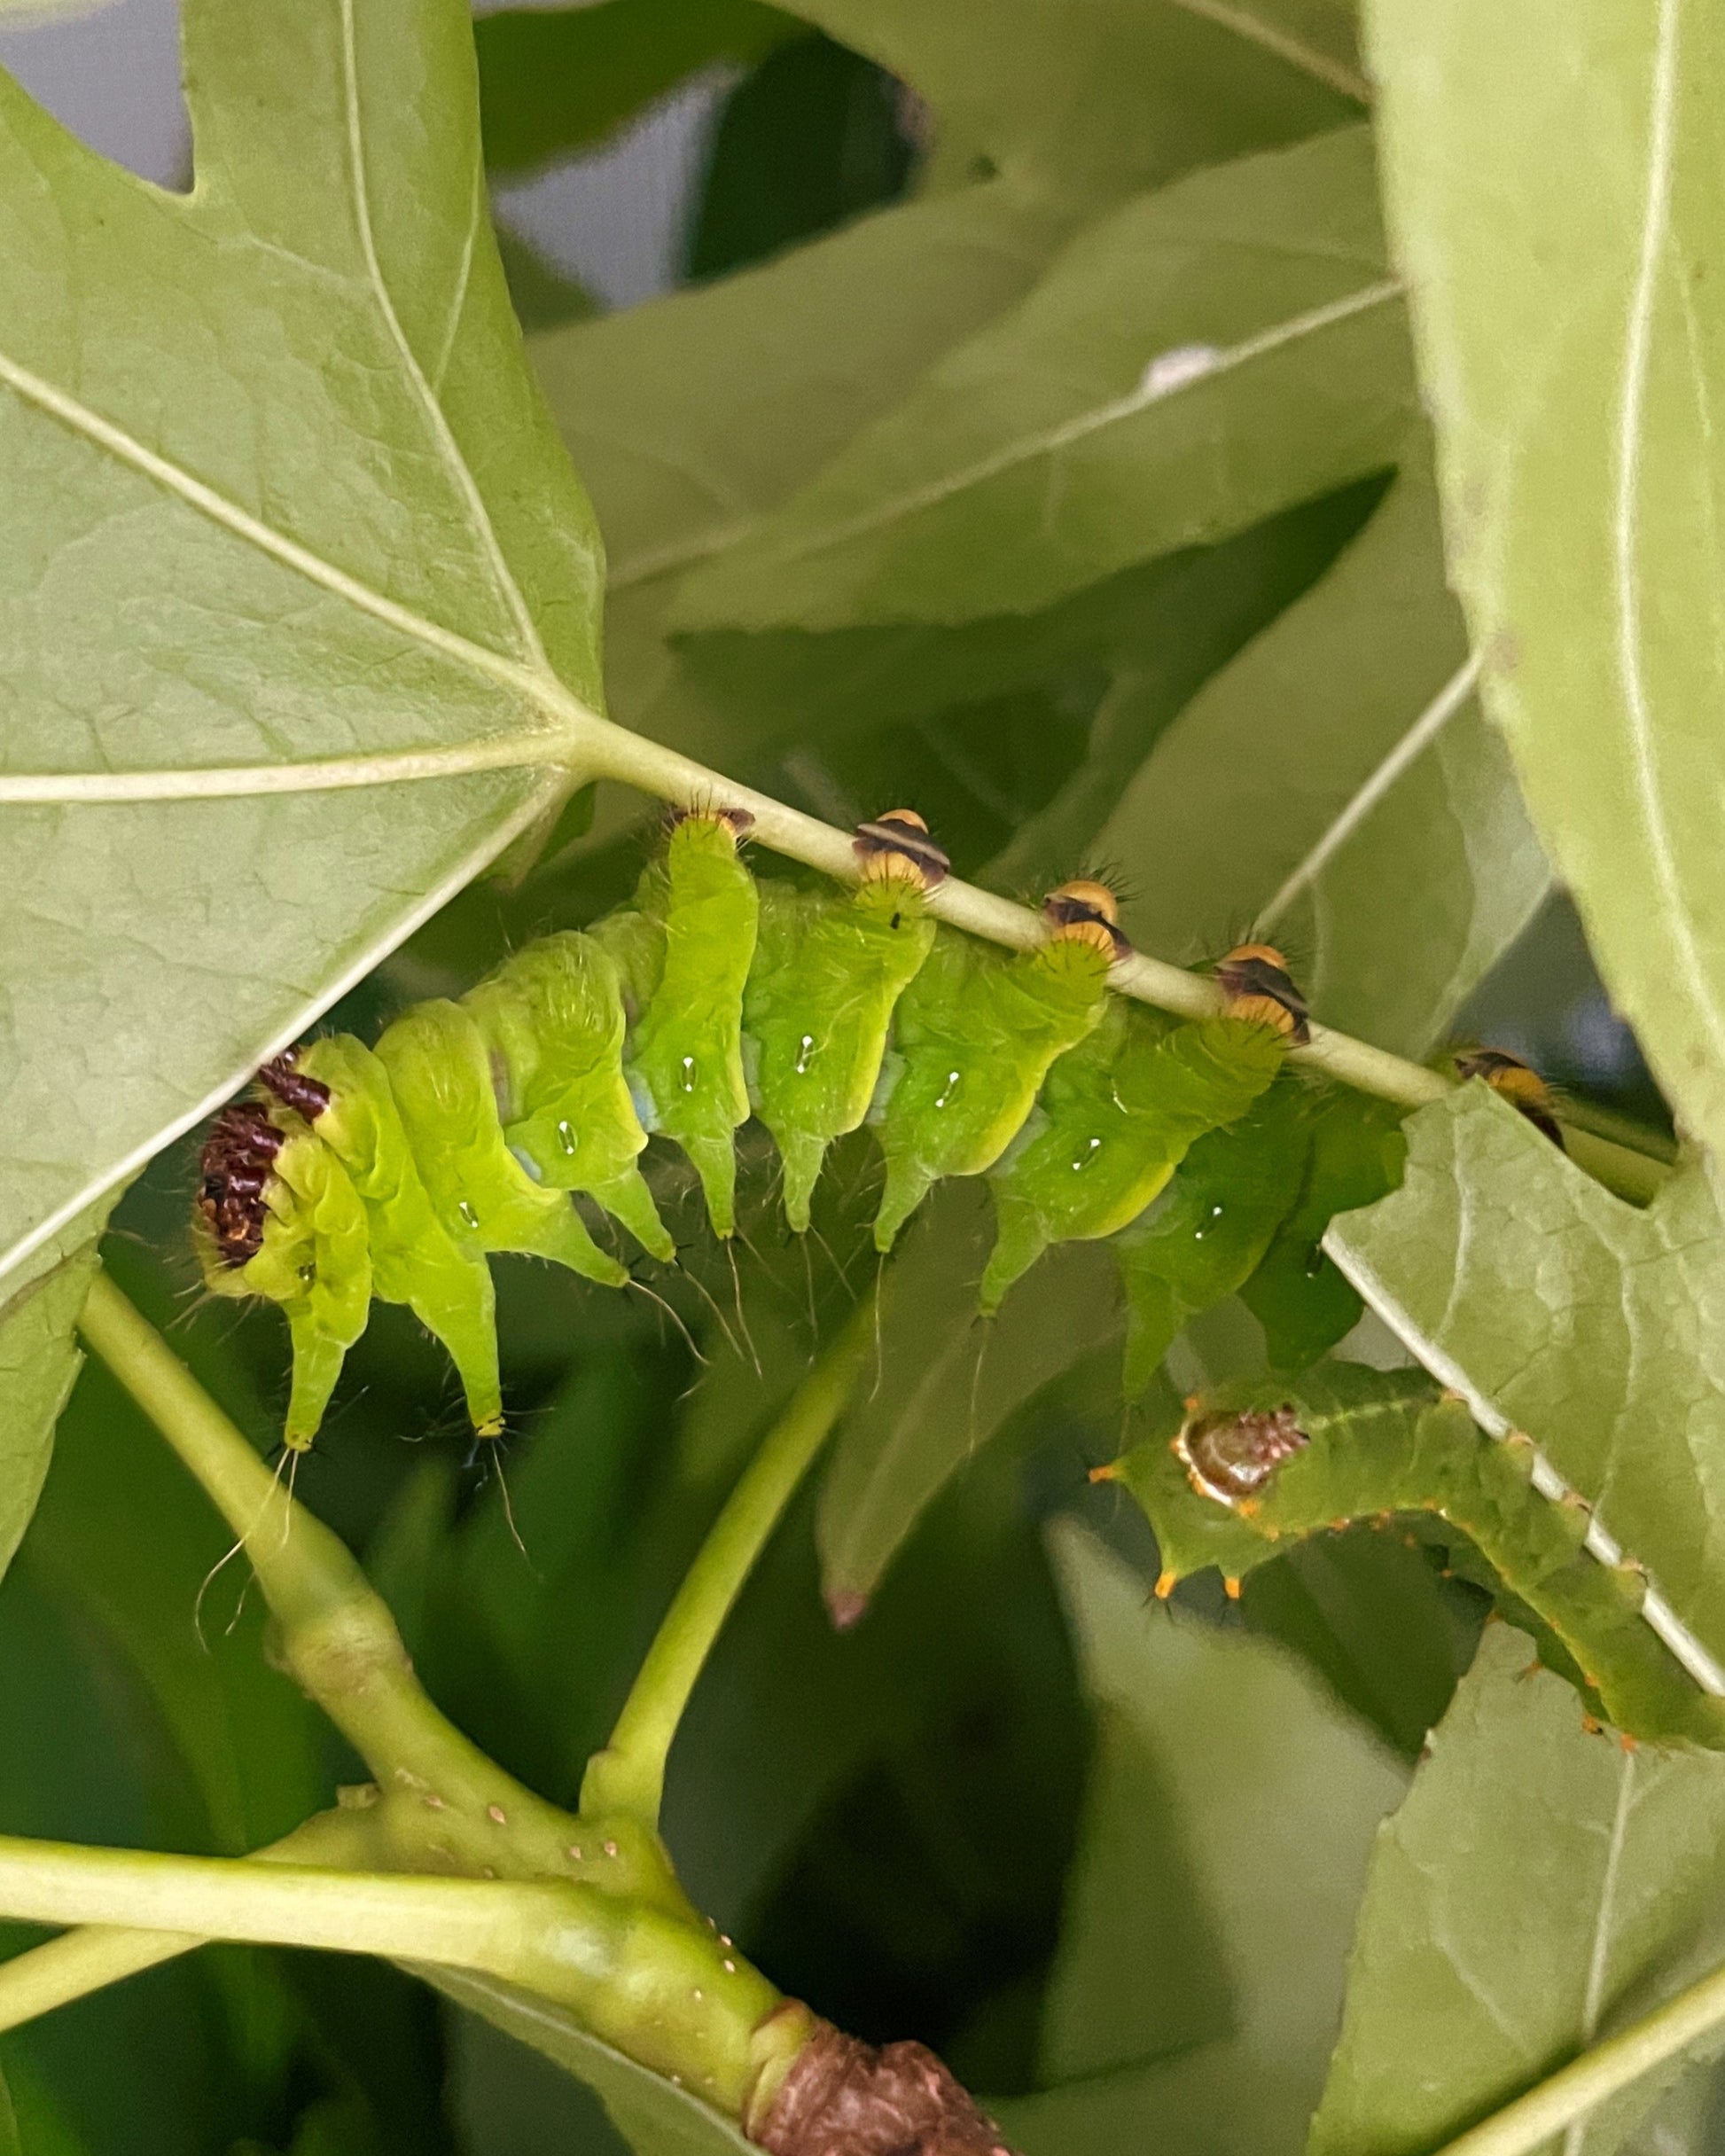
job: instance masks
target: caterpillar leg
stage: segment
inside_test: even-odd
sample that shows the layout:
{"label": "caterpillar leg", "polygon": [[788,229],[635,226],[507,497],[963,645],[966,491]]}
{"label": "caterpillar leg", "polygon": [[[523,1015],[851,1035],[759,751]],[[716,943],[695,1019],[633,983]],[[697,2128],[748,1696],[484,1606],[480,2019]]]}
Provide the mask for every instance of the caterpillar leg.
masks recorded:
{"label": "caterpillar leg", "polygon": [[800,1130],[774,1131],[783,1165],[783,1203],[789,1225],[798,1234],[807,1233],[811,1221],[812,1199],[821,1171],[829,1141],[823,1137]]}
{"label": "caterpillar leg", "polygon": [[632,1167],[608,1181],[590,1185],[589,1195],[622,1226],[650,1255],[666,1263],[675,1259],[675,1244],[660,1215],[650,1191],[639,1171]]}
{"label": "caterpillar leg", "polygon": [[885,1189],[874,1224],[873,1238],[876,1249],[884,1254],[891,1250],[899,1232],[938,1178],[917,1160],[902,1156],[895,1158],[888,1156]]}
{"label": "caterpillar leg", "polygon": [[728,1134],[723,1138],[685,1136],[679,1142],[699,1178],[713,1233],[722,1240],[735,1234],[736,1144],[734,1137]]}
{"label": "caterpillar leg", "polygon": [[472,1428],[480,1438],[500,1435],[503,1424],[493,1282],[484,1262],[472,1263],[455,1254],[453,1262],[420,1263],[412,1277],[397,1282],[406,1292],[385,1298],[403,1301],[446,1348],[457,1370]]}
{"label": "caterpillar leg", "polygon": [[293,1452],[308,1449],[318,1433],[341,1371],[349,1343],[331,1335],[308,1301],[289,1304],[285,1309],[293,1350],[293,1366],[290,1397],[283,1430],[283,1441]]}
{"label": "caterpillar leg", "polygon": [[997,1223],[996,1238],[983,1275],[979,1292],[979,1313],[986,1317],[995,1315],[1009,1289],[1032,1267],[1049,1247],[1050,1239],[1033,1206],[1013,1204],[997,1188],[995,1195]]}
{"label": "caterpillar leg", "polygon": [[566,1199],[556,1218],[549,1218],[529,1238],[525,1236],[507,1247],[526,1254],[540,1256],[606,1287],[621,1287],[629,1282],[628,1268],[597,1244],[571,1200]]}

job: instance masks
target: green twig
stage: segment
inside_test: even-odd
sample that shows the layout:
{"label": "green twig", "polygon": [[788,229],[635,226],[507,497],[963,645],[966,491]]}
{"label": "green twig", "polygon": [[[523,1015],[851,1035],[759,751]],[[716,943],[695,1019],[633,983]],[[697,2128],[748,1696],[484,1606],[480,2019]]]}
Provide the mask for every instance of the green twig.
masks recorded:
{"label": "green twig", "polygon": [[1596,2046],[1518,2098],[1448,2144],[1440,2156],[1526,2156],[1604,2102],[1725,2026],[1725,1967],[1708,1975],[1625,2031]]}
{"label": "green twig", "polygon": [[608,1746],[590,1760],[582,1787],[583,1813],[627,1813],[652,1826],[658,1819],[669,1749],[691,1692],[710,1651],[761,1550],[819,1449],[850,1399],[873,1342],[876,1296],[872,1291],[862,1299],[840,1333],[811,1370],[740,1477],[672,1601],[615,1724]]}
{"label": "green twig", "polygon": [[[82,1926],[0,1963],[0,2031],[13,2028],[75,1999],[193,1950],[207,1942],[203,1934],[102,1926]],[[356,1869],[375,1858],[374,1814],[344,1808],[314,1816],[284,1839],[245,1860],[255,1863],[272,1862]]]}
{"label": "green twig", "polygon": [[340,1540],[298,1504],[150,1324],[105,1274],[98,1274],[80,1323],[85,1340],[153,1422],[223,1514],[251,1561],[277,1623],[279,1660],[363,1756],[386,1799],[382,1826],[402,1868],[518,1877],[565,1876],[645,1898],[679,1917],[692,1914],[656,1838],[623,1821],[603,1833],[582,1832],[573,1815],[542,1800],[496,1765],[442,1715],[419,1685],[389,1611]]}

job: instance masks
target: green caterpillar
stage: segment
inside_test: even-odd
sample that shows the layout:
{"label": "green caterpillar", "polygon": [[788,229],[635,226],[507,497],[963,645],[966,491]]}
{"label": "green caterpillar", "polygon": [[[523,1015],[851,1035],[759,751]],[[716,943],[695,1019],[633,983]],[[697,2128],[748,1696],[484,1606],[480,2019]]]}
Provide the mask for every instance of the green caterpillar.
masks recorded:
{"label": "green caterpillar", "polygon": [[886,1172],[874,1238],[883,1253],[937,1179],[988,1174],[999,1228],[979,1299],[987,1314],[1051,1243],[1114,1236],[1130,1315],[1128,1391],[1140,1391],[1185,1316],[1238,1288],[1263,1320],[1277,1366],[1303,1367],[1348,1329],[1359,1304],[1316,1246],[1331,1212],[1381,1195],[1400,1171],[1395,1112],[1285,1072],[1286,1048],[1307,1038],[1307,1012],[1276,951],[1246,945],[1218,965],[1223,1012],[1187,1024],[1107,993],[1109,967],[1128,950],[1104,886],[1071,882],[1044,901],[1047,937],[1032,949],[1003,951],[935,924],[925,905],[948,865],[919,817],[900,809],[858,828],[855,886],[814,889],[753,878],[737,850],[753,819],[739,810],[683,814],[628,902],[583,933],[556,933],[522,949],[464,996],[407,1011],[370,1050],[347,1036],[323,1037],[259,1074],[262,1098],[225,1110],[206,1144],[194,1231],[207,1284],[219,1295],[267,1297],[285,1308],[294,1354],[285,1441],[309,1444],[374,1296],[408,1305],[452,1355],[476,1432],[499,1431],[503,1411],[488,1254],[526,1252],[612,1286],[630,1276],[590,1235],[571,1197],[587,1196],[654,1259],[675,1251],[639,1166],[651,1133],[679,1145],[695,1168],[715,1234],[735,1232],[736,1130],[753,1113],[777,1146],[789,1224],[802,1232],[828,1146],[866,1121],[877,1131]]}
{"label": "green caterpillar", "polygon": [[1278,1379],[1231,1387],[1189,1407],[1173,1442],[1149,1441],[1093,1476],[1123,1483],[1141,1504],[1155,1531],[1164,1568],[1156,1590],[1165,1597],[1182,1578],[1214,1566],[1237,1595],[1241,1579],[1290,1542],[1363,1519],[1409,1527],[1442,1547],[1450,1567],[1489,1588],[1509,1617],[1535,1635],[1542,1660],[1574,1683],[1592,1713],[1631,1738],[1725,1751],[1725,1700],[1702,1691],[1642,1614],[1648,1582],[1633,1563],[1603,1564],[1587,1551],[1588,1508],[1555,1500],[1534,1487],[1535,1450],[1527,1440],[1494,1441],[1477,1427],[1464,1403],[1419,1371],[1384,1372],[1332,1361],[1289,1385]]}

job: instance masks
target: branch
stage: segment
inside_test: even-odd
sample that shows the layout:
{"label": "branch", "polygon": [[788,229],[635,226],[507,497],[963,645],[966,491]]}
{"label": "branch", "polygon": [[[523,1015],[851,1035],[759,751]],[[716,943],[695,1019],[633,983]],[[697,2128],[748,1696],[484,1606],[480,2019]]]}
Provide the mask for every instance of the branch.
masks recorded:
{"label": "branch", "polygon": [[[855,880],[859,872],[850,835],[715,773],[676,752],[605,719],[592,718],[583,728],[582,776],[609,777],[660,799],[689,807],[722,801],[747,808],[753,816],[753,840],[839,880]],[[1431,1069],[1314,1022],[1309,1046],[1292,1051],[1294,1059],[1341,1083],[1414,1109],[1445,1097],[1455,1082]],[[1034,949],[1046,938],[1046,925],[1036,911],[950,878],[930,894],[929,910],[941,919],[981,939],[1015,949]],[[1222,1009],[1221,991],[1212,980],[1136,952],[1112,967],[1109,983],[1119,992],[1190,1019],[1214,1015]],[[1621,1196],[1642,1203],[1651,1199],[1670,1172],[1664,1163],[1592,1133],[1573,1130],[1567,1138],[1570,1153],[1579,1165]]]}
{"label": "branch", "polygon": [[655,1835],[624,1819],[600,1834],[584,1833],[571,1814],[537,1796],[489,1759],[443,1716],[418,1684],[390,1613],[340,1539],[297,1504],[237,1428],[106,1275],[98,1272],[79,1324],[87,1343],[153,1422],[226,1519],[251,1561],[279,1628],[278,1652],[283,1665],[363,1755],[386,1798],[383,1820],[395,1856],[406,1869],[589,1879],[616,1894],[633,1894],[680,1918],[692,1913]]}
{"label": "branch", "polygon": [[[191,1951],[207,1941],[203,1934],[97,1926],[78,1928],[0,1963],[0,2031],[13,2028],[71,2001]],[[356,1869],[376,1855],[375,1813],[346,1806],[312,1817],[281,1840],[247,1856],[246,1863],[275,1862]]]}
{"label": "branch", "polygon": [[1716,2031],[1725,2021],[1725,1967],[1712,1972],[1624,2032],[1591,2049],[1518,2099],[1445,2146],[1440,2156],[1527,2156],[1606,2100]]}
{"label": "branch", "polygon": [[860,1301],[842,1332],[811,1370],[744,1472],[681,1584],[640,1668],[606,1747],[589,1761],[581,1794],[583,1813],[628,1812],[651,1825],[658,1820],[668,1752],[694,1685],[723,1624],[768,1539],[814,1457],[851,1397],[872,1340],[877,1295],[872,1291]]}

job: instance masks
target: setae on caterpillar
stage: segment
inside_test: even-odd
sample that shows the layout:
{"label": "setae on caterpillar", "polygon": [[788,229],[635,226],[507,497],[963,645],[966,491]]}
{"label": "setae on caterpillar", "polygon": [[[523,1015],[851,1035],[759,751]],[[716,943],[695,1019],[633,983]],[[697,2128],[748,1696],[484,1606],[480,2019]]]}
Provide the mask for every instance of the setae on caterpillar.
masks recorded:
{"label": "setae on caterpillar", "polygon": [[1005,951],[934,924],[925,903],[948,866],[919,816],[897,809],[858,828],[856,884],[811,889],[753,876],[738,854],[749,816],[717,808],[679,814],[629,901],[583,932],[558,932],[516,952],[459,1001],[420,1004],[393,1021],[371,1050],[347,1036],[323,1036],[260,1072],[261,1098],[226,1109],[206,1144],[194,1231],[207,1285],[222,1296],[262,1296],[285,1308],[295,1359],[285,1441],[309,1444],[374,1296],[408,1305],[452,1355],[476,1432],[495,1435],[503,1419],[489,1253],[526,1252],[612,1286],[629,1272],[595,1242],[571,1197],[585,1194],[659,1261],[676,1254],[639,1166],[651,1132],[677,1144],[695,1168],[715,1233],[735,1232],[735,1131],[753,1113],[777,1145],[787,1221],[802,1232],[828,1144],[866,1121],[876,1129],[887,1171],[874,1236],[883,1252],[937,1179],[988,1174],[999,1229],[980,1295],[987,1314],[1050,1243],[1116,1236],[1131,1317],[1128,1386],[1139,1389],[1184,1316],[1240,1287],[1263,1320],[1278,1363],[1303,1366],[1347,1330],[1359,1306],[1316,1246],[1331,1212],[1387,1190],[1401,1164],[1393,1112],[1336,1089],[1317,1092],[1285,1070],[1285,1049],[1307,1037],[1306,1007],[1276,951],[1242,946],[1216,967],[1225,1004],[1214,1018],[1183,1023],[1107,992],[1108,969],[1128,949],[1104,886],[1072,882],[1044,900],[1045,941]]}
{"label": "setae on caterpillar", "polygon": [[1725,1751],[1725,1700],[1703,1691],[1642,1614],[1648,1582],[1635,1564],[1603,1564],[1587,1550],[1588,1508],[1549,1497],[1534,1484],[1535,1449],[1526,1439],[1495,1440],[1478,1428],[1463,1402],[1417,1371],[1382,1371],[1337,1361],[1308,1372],[1292,1387],[1276,1379],[1227,1387],[1191,1403],[1175,1438],[1146,1441],[1092,1478],[1122,1482],[1140,1503],[1156,1534],[1164,1569],[1156,1591],[1165,1597],[1181,1579],[1211,1566],[1222,1570],[1229,1590],[1288,1543],[1361,1519],[1398,1525],[1442,1549],[1450,1569],[1488,1588],[1506,1615],[1538,1640],[1542,1660],[1573,1683],[1591,1711],[1631,1738]]}

